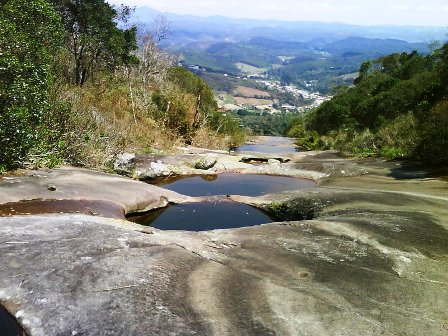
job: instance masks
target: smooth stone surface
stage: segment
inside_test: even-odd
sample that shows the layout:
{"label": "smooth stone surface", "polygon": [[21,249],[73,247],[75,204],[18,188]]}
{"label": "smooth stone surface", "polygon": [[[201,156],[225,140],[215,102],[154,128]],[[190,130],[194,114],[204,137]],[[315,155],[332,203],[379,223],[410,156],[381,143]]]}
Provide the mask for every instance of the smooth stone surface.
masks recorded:
{"label": "smooth stone surface", "polygon": [[[0,304],[13,314],[31,335],[291,335],[376,335],[447,336],[448,326],[448,182],[439,178],[429,168],[409,166],[403,163],[378,160],[356,160],[343,158],[333,152],[291,153],[291,163],[265,168],[293,176],[307,174],[318,177],[318,187],[255,197],[235,196],[231,198],[277,213],[284,222],[243,228],[201,232],[161,231],[119,220],[76,214],[17,216],[0,218]],[[19,201],[30,197],[72,199],[89,196],[98,200],[114,201],[125,209],[141,209],[159,202],[162,192],[159,188],[116,176],[84,171],[62,169],[51,172],[27,172],[25,176],[3,177],[0,187],[0,203]],[[259,169],[238,162],[242,156],[221,153],[215,168],[219,170],[230,162],[245,172]],[[185,201],[189,198],[165,191],[164,197]],[[56,191],[47,190],[48,185],[55,185]]]}
{"label": "smooth stone surface", "polygon": [[[0,204],[18,202],[26,200],[55,200],[74,201],[76,206],[76,202],[83,201],[104,201],[113,203],[122,208],[123,213],[141,212],[166,206],[167,202],[182,202],[189,198],[158,187],[119,176],[97,172],[79,168],[65,167],[59,169],[47,170],[24,171],[22,175],[0,179]],[[48,190],[49,185],[53,186],[55,190]]]}

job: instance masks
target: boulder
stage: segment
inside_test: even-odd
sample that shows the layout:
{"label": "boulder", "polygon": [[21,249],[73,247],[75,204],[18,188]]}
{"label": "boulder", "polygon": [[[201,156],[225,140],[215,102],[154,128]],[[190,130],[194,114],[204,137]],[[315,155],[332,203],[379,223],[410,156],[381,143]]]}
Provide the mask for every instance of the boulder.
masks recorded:
{"label": "boulder", "polygon": [[136,155],[132,153],[123,153],[118,155],[114,163],[114,168],[115,172],[121,175],[131,175],[135,168],[135,161]]}
{"label": "boulder", "polygon": [[267,163],[273,165],[277,165],[281,164],[281,161],[277,159],[269,159]]}
{"label": "boulder", "polygon": [[196,161],[194,166],[196,169],[207,170],[213,167],[217,162],[217,158],[210,156],[205,156]]}
{"label": "boulder", "polygon": [[150,162],[149,165],[144,166],[142,167],[136,168],[134,172],[133,177],[141,180],[150,179],[167,176],[174,174],[174,173],[173,169],[169,166],[163,163],[163,162],[159,160],[154,162]]}

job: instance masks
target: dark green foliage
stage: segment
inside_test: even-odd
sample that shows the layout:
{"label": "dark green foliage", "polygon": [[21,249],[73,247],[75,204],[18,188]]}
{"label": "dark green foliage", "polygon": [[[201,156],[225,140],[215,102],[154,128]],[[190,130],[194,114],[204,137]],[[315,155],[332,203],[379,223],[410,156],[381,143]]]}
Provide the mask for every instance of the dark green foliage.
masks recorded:
{"label": "dark green foliage", "polygon": [[136,27],[125,30],[119,29],[117,25],[117,20],[125,22],[130,14],[129,8],[125,6],[116,9],[103,0],[50,0],[56,9],[61,15],[66,34],[66,46],[72,56],[72,63],[70,71],[72,76],[72,80],[75,84],[82,85],[98,71],[106,69],[111,70],[120,65],[129,65],[137,62],[137,58],[130,53],[137,49],[136,36]]}
{"label": "dark green foliage", "polygon": [[420,122],[419,131],[420,140],[414,153],[414,154],[418,159],[429,160],[433,162],[439,162],[448,163],[448,100],[444,100],[433,107]]}
{"label": "dark green foliage", "polygon": [[250,129],[253,134],[257,135],[276,136],[280,136],[284,134],[287,127],[295,118],[298,115],[293,113],[287,112],[282,112],[271,114],[267,112],[241,110],[236,113],[238,116],[243,127]]}
{"label": "dark green foliage", "polygon": [[0,131],[0,166],[11,168],[19,165],[26,157],[32,147],[37,145],[42,134],[41,124],[43,115],[49,108],[48,98],[51,82],[51,63],[62,40],[62,36],[59,17],[52,7],[44,0],[23,1],[19,0],[9,0],[2,4],[0,8]]}
{"label": "dark green foliage", "polygon": [[362,63],[375,58],[395,52],[410,52],[415,49],[423,53],[428,53],[428,46],[424,43],[409,43],[401,40],[361,38],[353,37],[329,43],[323,39],[311,40],[307,42],[293,42],[281,41],[263,37],[259,37],[249,40],[244,40],[236,43],[220,42],[213,44],[206,48],[201,44],[193,43],[184,45],[180,48],[171,47],[172,51],[183,56],[186,65],[198,65],[210,72],[223,73],[236,76],[245,75],[234,65],[239,62],[267,69],[268,75],[281,80],[283,84],[294,84],[298,86],[304,86],[306,82],[313,81],[313,89],[322,93],[330,93],[333,88],[340,85],[349,85],[353,83],[352,74],[357,72]]}
{"label": "dark green foliage", "polygon": [[105,167],[112,156],[129,148],[133,150],[145,150],[153,144],[157,148],[168,148],[178,141],[179,135],[185,140],[207,143],[207,136],[219,138],[215,145],[220,147],[239,142],[238,137],[242,133],[234,119],[218,113],[212,90],[201,79],[182,69],[174,69],[167,75],[172,61],[151,41],[137,54],[144,62],[140,63],[133,52],[137,49],[136,28],[122,29],[131,11],[127,6],[113,7],[104,0],[2,0],[0,7],[0,173],[19,166],[44,166],[52,167],[62,162],[99,168]]}
{"label": "dark green foliage", "polygon": [[[314,131],[326,139],[325,146],[334,147],[354,152],[375,153],[389,157],[404,156],[446,163],[448,162],[448,96],[447,85],[448,63],[448,47],[447,43],[441,48],[424,57],[416,52],[387,55],[372,62],[366,62],[361,65],[359,78],[355,82],[356,86],[342,92],[308,115],[305,122],[304,134],[300,134],[299,138],[306,139],[308,133],[314,137]],[[291,130],[299,129],[292,124]],[[301,121],[296,123],[302,125]]]}

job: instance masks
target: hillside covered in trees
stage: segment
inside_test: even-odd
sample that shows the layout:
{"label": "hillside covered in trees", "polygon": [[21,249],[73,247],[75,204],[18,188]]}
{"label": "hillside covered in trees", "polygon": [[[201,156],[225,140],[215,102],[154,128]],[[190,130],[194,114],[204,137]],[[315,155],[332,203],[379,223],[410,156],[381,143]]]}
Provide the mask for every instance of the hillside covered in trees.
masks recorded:
{"label": "hillside covered in trees", "polygon": [[334,98],[290,125],[288,135],[299,138],[298,144],[307,149],[338,149],[348,153],[367,155],[377,155],[393,158],[402,157],[430,161],[434,163],[448,163],[448,44],[434,49],[429,55],[423,56],[415,51],[410,53],[393,54],[371,61],[363,62],[354,86],[341,88]]}
{"label": "hillside covered in trees", "polygon": [[124,151],[152,152],[169,149],[176,145],[187,143],[223,148],[234,146],[244,138],[234,119],[219,112],[211,90],[203,80],[187,71],[174,66],[173,58],[158,48],[158,43],[165,38],[165,27],[137,36],[137,28],[126,24],[132,10],[125,6],[113,7],[103,0],[5,0],[0,4],[0,172],[22,166],[56,165],[63,162],[83,166],[105,168],[115,155]]}

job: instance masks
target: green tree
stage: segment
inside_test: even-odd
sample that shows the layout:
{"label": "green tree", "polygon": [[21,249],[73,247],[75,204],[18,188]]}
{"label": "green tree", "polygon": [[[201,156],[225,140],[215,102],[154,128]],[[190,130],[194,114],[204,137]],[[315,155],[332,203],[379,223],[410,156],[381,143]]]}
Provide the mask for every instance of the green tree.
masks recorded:
{"label": "green tree", "polygon": [[116,66],[123,65],[128,65],[137,62],[137,58],[130,53],[137,49],[136,36],[136,27],[123,30],[119,28],[117,22],[125,22],[130,15],[130,11],[129,7],[123,6],[117,9],[113,7],[103,0],[50,0],[61,16],[66,33],[66,46],[72,57],[73,63],[71,68],[72,80],[75,84],[82,85],[96,72],[104,69],[113,70]]}
{"label": "green tree", "polygon": [[42,117],[49,107],[48,94],[51,84],[51,64],[58,47],[62,41],[60,18],[49,3],[44,0],[23,1],[19,0],[8,0],[1,5],[0,10],[0,147],[0,166],[11,168],[19,165],[26,157],[30,150],[39,140]]}
{"label": "green tree", "polygon": [[354,84],[358,84],[364,79],[368,76],[368,73],[372,65],[373,64],[369,61],[367,61],[362,63],[359,72],[359,77],[355,79]]}
{"label": "green tree", "polygon": [[213,91],[207,83],[203,79],[196,75],[181,67],[175,67],[170,70],[170,79],[179,85],[182,89],[196,97],[196,105],[195,114],[191,125],[193,129],[210,122],[215,119],[211,118],[211,116],[218,108],[215,100]]}

